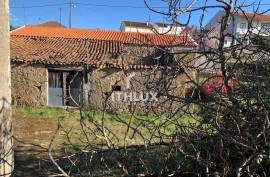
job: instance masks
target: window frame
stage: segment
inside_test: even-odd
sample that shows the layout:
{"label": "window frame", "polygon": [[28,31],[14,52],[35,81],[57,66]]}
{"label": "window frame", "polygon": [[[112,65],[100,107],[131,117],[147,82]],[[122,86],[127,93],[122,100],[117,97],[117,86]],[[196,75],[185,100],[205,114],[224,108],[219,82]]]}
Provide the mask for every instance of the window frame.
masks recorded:
{"label": "window frame", "polygon": [[240,29],[242,30],[246,30],[247,28],[247,23],[243,22],[241,22],[240,25]]}
{"label": "window frame", "polygon": [[[261,23],[261,31],[264,33],[268,32],[269,34],[270,27],[268,23]],[[266,27],[268,28],[265,28]]]}

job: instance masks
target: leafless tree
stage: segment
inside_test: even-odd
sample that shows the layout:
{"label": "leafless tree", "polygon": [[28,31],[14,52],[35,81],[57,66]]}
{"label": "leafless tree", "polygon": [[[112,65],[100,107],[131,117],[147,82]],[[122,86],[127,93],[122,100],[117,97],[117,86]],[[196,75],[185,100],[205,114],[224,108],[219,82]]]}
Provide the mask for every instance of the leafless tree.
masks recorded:
{"label": "leafless tree", "polygon": [[[113,110],[109,102],[113,93],[107,93],[104,97],[104,103],[101,112],[86,113],[80,106],[80,122],[81,128],[79,141],[72,139],[73,130],[63,127],[60,120],[57,132],[65,133],[67,144],[75,149],[71,151],[65,151],[63,156],[56,158],[53,154],[53,139],[49,148],[49,156],[60,176],[179,176],[251,176],[270,177],[269,166],[269,125],[270,96],[269,87],[269,47],[266,39],[253,34],[254,30],[257,26],[253,24],[257,16],[267,13],[269,9],[262,8],[261,2],[257,1],[249,4],[244,1],[234,0],[219,0],[211,1],[205,0],[203,5],[197,6],[198,1],[160,0],[169,6],[166,11],[152,8],[149,1],[145,0],[146,6],[151,10],[166,17],[171,24],[188,26],[193,15],[200,14],[199,27],[194,38],[198,44],[198,48],[191,50],[177,50],[177,45],[161,48],[156,46],[153,54],[150,58],[155,65],[150,72],[141,72],[139,77],[134,78],[132,83],[134,88],[145,90],[154,90],[158,92],[159,103],[149,102],[143,105],[139,103],[131,104],[127,107],[129,113],[121,113]],[[224,13],[220,20],[218,33],[212,34],[204,29],[205,17],[211,9],[220,10]],[[237,14],[241,14],[248,23],[248,28],[242,39],[228,32],[229,24],[233,23]],[[176,86],[174,81],[180,76],[186,79],[182,86]],[[225,43],[228,37],[234,41],[229,47]],[[246,13],[248,9],[253,9],[252,15]],[[179,94],[179,90],[186,90],[185,94]],[[183,15],[188,19],[181,21]],[[214,45],[206,45],[208,41]],[[132,73],[126,72],[127,77]],[[120,128],[115,130],[111,126]]]}

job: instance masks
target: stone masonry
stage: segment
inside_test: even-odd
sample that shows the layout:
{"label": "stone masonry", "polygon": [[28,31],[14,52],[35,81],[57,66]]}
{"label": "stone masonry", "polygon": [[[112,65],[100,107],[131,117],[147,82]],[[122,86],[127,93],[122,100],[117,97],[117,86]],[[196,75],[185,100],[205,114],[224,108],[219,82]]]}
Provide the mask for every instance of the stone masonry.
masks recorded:
{"label": "stone masonry", "polygon": [[11,69],[12,75],[11,73],[12,79],[12,97],[13,103],[14,105],[23,106],[45,106],[47,105],[48,85],[48,74],[47,70],[44,65],[32,65],[21,63],[12,63]]}
{"label": "stone masonry", "polygon": [[[86,75],[87,80],[84,80],[84,93],[84,105],[86,109],[92,109],[102,111],[124,111],[128,110],[132,107],[136,107],[139,111],[150,110],[149,106],[157,106],[167,109],[165,105],[160,103],[136,103],[116,101],[112,101],[114,94],[119,94],[119,92],[124,92],[138,94],[142,92],[146,93],[150,92],[163,92],[166,85],[170,84],[170,88],[173,88],[166,94],[173,92],[174,96],[184,95],[185,91],[188,86],[185,82],[188,79],[183,74],[180,68],[168,70],[160,68],[156,68],[156,66],[160,65],[159,60],[154,59],[161,55],[159,50],[153,47],[130,45],[125,45],[121,53],[113,56],[106,56],[103,60],[103,62],[115,60],[120,63],[128,63],[128,66],[136,66],[136,68],[125,68],[123,69],[110,67],[100,68],[91,67],[85,68],[83,73]],[[12,96],[14,105],[23,106],[47,106],[48,102],[48,68],[42,64],[28,64],[20,62],[12,62]],[[131,88],[127,88],[127,77],[132,74],[135,74],[131,82]],[[146,65],[151,66],[152,69],[139,68],[141,67]],[[66,69],[65,66],[57,65],[54,67]],[[170,67],[175,66],[175,63],[169,62]],[[190,57],[184,57],[188,64]],[[176,60],[181,57],[177,55],[173,58]],[[171,103],[167,103],[169,109],[171,107]],[[161,60],[166,60],[166,54]],[[191,69],[190,73],[191,77],[193,72]],[[165,98],[158,98],[164,101]],[[114,90],[115,88],[121,90]]]}

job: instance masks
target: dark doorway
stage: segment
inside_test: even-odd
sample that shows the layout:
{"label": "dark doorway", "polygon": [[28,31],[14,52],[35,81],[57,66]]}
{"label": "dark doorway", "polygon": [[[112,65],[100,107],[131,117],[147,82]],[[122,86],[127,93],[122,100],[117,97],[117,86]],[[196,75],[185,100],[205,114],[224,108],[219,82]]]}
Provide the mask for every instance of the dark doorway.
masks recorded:
{"label": "dark doorway", "polygon": [[66,94],[67,98],[66,101],[66,105],[71,106],[73,106],[77,107],[82,104],[82,99],[83,91],[82,93],[83,87],[83,77],[82,72],[68,72],[66,78]]}
{"label": "dark doorway", "polygon": [[82,104],[83,96],[82,98],[83,92],[83,77],[82,72],[74,71],[59,71],[49,70],[49,102],[48,102],[50,106],[73,106],[77,107],[81,105]]}

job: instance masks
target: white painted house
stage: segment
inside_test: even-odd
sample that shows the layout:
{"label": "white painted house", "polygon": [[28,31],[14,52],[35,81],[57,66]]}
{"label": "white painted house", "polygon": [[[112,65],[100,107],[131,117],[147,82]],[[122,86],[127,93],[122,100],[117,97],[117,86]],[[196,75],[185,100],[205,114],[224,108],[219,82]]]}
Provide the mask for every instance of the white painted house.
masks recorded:
{"label": "white painted house", "polygon": [[[228,26],[226,31],[227,35],[225,41],[224,47],[229,47],[232,45],[237,44],[237,42],[241,41],[244,43],[248,44],[250,41],[250,36],[256,34],[264,36],[269,36],[270,34],[269,30],[270,28],[270,16],[268,15],[256,15],[252,13],[235,13],[233,17],[230,18]],[[223,11],[219,11],[209,22],[205,27],[205,29],[209,31],[208,35],[208,39],[209,39],[206,43],[207,46],[214,47],[218,45],[219,41],[218,39],[220,35],[222,17],[224,17],[224,13]]]}
{"label": "white painted house", "polygon": [[173,24],[158,23],[154,23],[153,25],[147,22],[139,22],[123,21],[121,24],[120,30],[126,32],[132,32],[147,33],[151,33],[168,34],[172,34],[177,35],[182,33],[185,28],[184,26]]}
{"label": "white painted house", "polygon": [[126,32],[130,32],[147,33],[153,33],[153,28],[151,24],[149,23],[139,22],[123,21],[121,24],[120,30]]}
{"label": "white painted house", "polygon": [[160,34],[180,34],[185,28],[186,27],[179,25],[175,24],[171,25],[173,24],[158,23],[155,23],[153,26],[157,33],[158,32]]}

